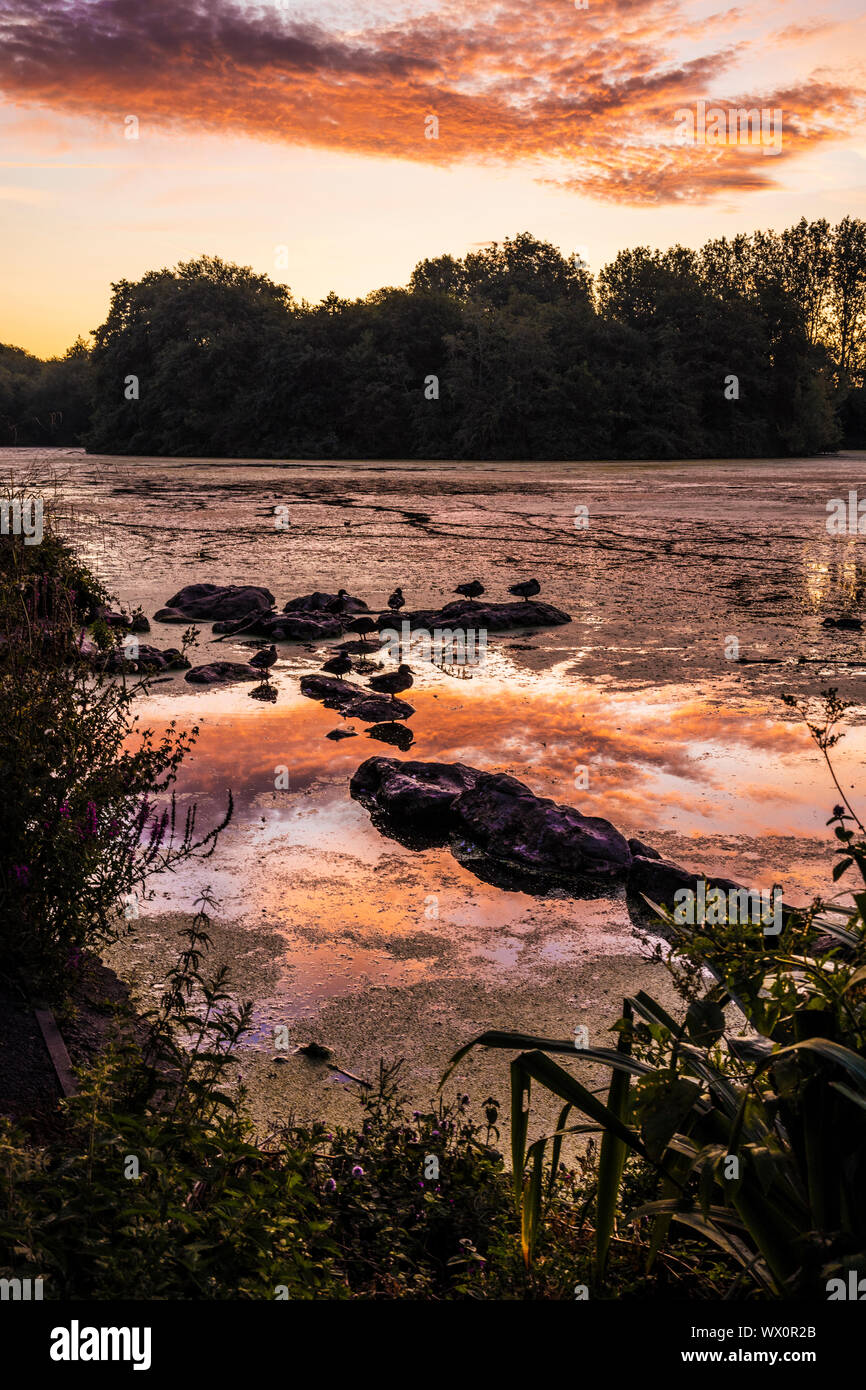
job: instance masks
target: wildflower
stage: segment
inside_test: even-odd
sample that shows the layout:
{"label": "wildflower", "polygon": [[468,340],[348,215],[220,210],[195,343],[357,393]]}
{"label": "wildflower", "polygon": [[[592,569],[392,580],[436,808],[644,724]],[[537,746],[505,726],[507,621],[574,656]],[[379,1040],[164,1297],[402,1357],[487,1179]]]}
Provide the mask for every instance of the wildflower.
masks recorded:
{"label": "wildflower", "polygon": [[354,1165],[351,1171],[351,1176],[359,1178],[364,1177],[364,1172],[363,1168],[359,1165]]}
{"label": "wildflower", "polygon": [[30,876],[29,868],[25,865],[13,865],[12,871],[19,885],[24,886],[28,884]]}
{"label": "wildflower", "polygon": [[60,815],[65,818],[69,818],[71,813],[70,808],[68,802],[64,801],[60,807]]}
{"label": "wildflower", "polygon": [[324,1185],[325,1191],[331,1193],[337,1191],[337,1183],[332,1177],[327,1179]]}

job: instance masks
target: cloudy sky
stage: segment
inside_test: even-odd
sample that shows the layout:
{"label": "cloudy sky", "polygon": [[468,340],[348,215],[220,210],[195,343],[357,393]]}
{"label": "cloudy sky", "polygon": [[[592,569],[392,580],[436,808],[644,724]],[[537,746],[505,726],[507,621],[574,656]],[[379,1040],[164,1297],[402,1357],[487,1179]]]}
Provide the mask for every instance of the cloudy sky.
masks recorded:
{"label": "cloudy sky", "polygon": [[[298,298],[362,295],[381,285],[404,283],[416,261],[528,230],[599,267],[625,245],[699,244],[708,237],[814,217],[866,216],[866,21],[861,0],[779,0],[729,8],[709,0],[519,0],[273,0],[0,0],[0,338],[43,355],[61,351],[105,318],[111,282],[206,252],[247,264],[288,283]],[[781,150],[767,153],[758,143],[682,144],[680,112],[701,101],[725,111],[742,107],[782,111]]]}

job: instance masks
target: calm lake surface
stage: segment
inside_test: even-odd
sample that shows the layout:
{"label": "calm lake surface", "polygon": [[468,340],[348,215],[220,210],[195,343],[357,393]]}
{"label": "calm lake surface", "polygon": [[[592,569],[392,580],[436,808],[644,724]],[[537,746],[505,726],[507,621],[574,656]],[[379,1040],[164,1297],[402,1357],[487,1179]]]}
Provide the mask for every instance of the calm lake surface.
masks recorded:
{"label": "calm lake surface", "polygon": [[[445,1044],[486,1026],[522,1025],[544,997],[562,1026],[572,1028],[576,1010],[616,1003],[600,998],[614,964],[640,971],[631,925],[621,897],[580,903],[505,892],[480,882],[444,851],[412,852],[380,835],[348,793],[349,776],[371,754],[454,761],[512,773],[536,791],[606,818],[680,862],[760,887],[780,881],[795,902],[830,884],[827,818],[837,797],[817,751],[779,697],[835,686],[857,705],[835,759],[843,786],[862,787],[866,661],[863,636],[823,629],[824,617],[863,612],[864,540],[827,535],[827,502],[866,488],[866,454],[761,462],[555,464],[434,462],[331,463],[97,458],[74,451],[5,450],[0,461],[17,473],[49,477],[73,512],[73,538],[125,607],[143,605],[154,646],[176,645],[180,629],[152,622],[154,612],[182,585],[200,581],[267,584],[280,606],[297,594],[344,587],[378,610],[398,583],[411,609],[447,602],[456,583],[478,577],[497,601],[517,579],[536,577],[546,600],[574,615],[569,626],[489,637],[486,663],[465,680],[429,663],[415,663],[413,746],[407,754],[372,740],[356,721],[357,737],[334,743],[324,736],[345,721],[299,693],[297,678],[320,667],[328,649],[281,644],[275,706],[252,701],[245,685],[196,692],[179,674],[157,688],[141,715],[151,727],[172,718],[202,730],[180,782],[181,795],[199,801],[201,823],[218,814],[229,786],[236,799],[236,818],[213,859],[155,884],[131,968],[158,963],[166,928],[208,882],[219,899],[222,928],[256,1003],[259,1042],[275,1020],[305,1021],[370,1059],[389,1040],[399,1041],[417,1074],[435,1076]],[[240,638],[214,645],[206,623],[194,661],[249,658]],[[418,1039],[420,1009],[427,1035],[438,1021],[446,1029],[438,1051]],[[274,526],[276,506],[288,507],[289,529]],[[289,771],[289,788],[274,789],[280,766]],[[732,637],[746,664],[730,659]],[[582,767],[589,786],[575,788]]]}

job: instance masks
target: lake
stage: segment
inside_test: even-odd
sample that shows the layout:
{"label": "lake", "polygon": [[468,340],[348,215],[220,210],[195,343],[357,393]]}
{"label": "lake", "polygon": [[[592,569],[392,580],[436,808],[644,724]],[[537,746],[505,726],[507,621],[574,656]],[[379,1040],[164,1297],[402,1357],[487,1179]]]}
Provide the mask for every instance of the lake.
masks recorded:
{"label": "lake", "polygon": [[[299,693],[299,676],[320,669],[328,648],[280,643],[274,706],[250,700],[248,685],[197,691],[178,674],[156,688],[141,712],[145,723],[199,724],[200,739],[180,778],[180,795],[198,801],[201,824],[218,814],[231,787],[237,812],[213,859],[154,882],[135,936],[114,949],[112,961],[149,997],[204,883],[220,901],[213,946],[255,1005],[256,1028],[241,1062],[259,1120],[297,1114],[349,1115],[356,1090],[336,1070],[295,1057],[277,1067],[271,1039],[276,1024],[287,1023],[293,1041],[318,1040],[355,1074],[372,1075],[380,1057],[403,1057],[408,1086],[421,1099],[432,1093],[453,1048],[486,1027],[513,1027],[567,1038],[584,1022],[594,1043],[609,1043],[623,993],[642,986],[672,1001],[669,978],[636,938],[622,895],[580,901],[507,892],[478,880],[443,849],[414,852],[381,835],[347,791],[352,772],[371,754],[460,762],[513,774],[535,791],[605,818],[681,863],[765,889],[778,880],[792,902],[829,887],[832,864],[826,822],[838,795],[803,725],[779,698],[835,687],[856,705],[835,759],[840,780],[856,801],[865,748],[866,662],[861,634],[823,628],[824,618],[860,612],[865,584],[861,537],[828,534],[828,504],[865,485],[863,453],[816,459],[633,463],[303,462],[97,458],[72,450],[4,450],[4,467],[50,482],[71,512],[71,537],[125,607],[143,606],[156,647],[176,645],[180,629],[151,621],[171,593],[192,582],[264,584],[283,603],[311,590],[344,587],[378,610],[398,583],[411,609],[440,605],[461,581],[478,577],[495,601],[518,579],[538,578],[542,598],[573,615],[568,626],[489,636],[485,662],[465,680],[430,662],[413,663],[413,745],[408,755],[370,738],[356,720],[357,737],[333,743],[324,736],[345,721]],[[456,1077],[461,1089],[508,1098],[505,1059],[488,1054],[468,1057]],[[206,623],[194,661],[249,658],[240,637],[215,645]]]}

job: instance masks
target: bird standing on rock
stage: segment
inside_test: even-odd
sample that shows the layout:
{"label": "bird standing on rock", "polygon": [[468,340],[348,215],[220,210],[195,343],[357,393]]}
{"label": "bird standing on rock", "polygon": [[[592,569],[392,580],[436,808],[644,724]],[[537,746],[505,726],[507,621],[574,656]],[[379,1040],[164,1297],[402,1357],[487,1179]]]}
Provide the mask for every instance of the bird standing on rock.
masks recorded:
{"label": "bird standing on rock", "polygon": [[460,585],[455,588],[454,592],[463,595],[473,603],[485,590],[484,586],[477,579]]}
{"label": "bird standing on rock", "polygon": [[353,668],[352,662],[344,653],[328,660],[323,664],[321,670],[337,676],[342,680],[345,674],[349,673]]}
{"label": "bird standing on rock", "polygon": [[275,645],[271,646],[258,652],[250,658],[249,664],[264,673],[266,679],[269,680],[269,670],[277,662],[277,653]]}
{"label": "bird standing on rock", "polygon": [[534,579],[517,583],[509,587],[508,592],[516,596],[521,597],[526,601],[539,593],[541,587],[538,581]]}
{"label": "bird standing on rock", "polygon": [[401,588],[397,587],[389,597],[387,601],[388,607],[393,611],[398,611],[405,605],[405,599]]}
{"label": "bird standing on rock", "polygon": [[413,676],[408,665],[400,664],[396,671],[388,672],[370,678],[368,686],[379,693],[385,693],[393,696],[413,686]]}

